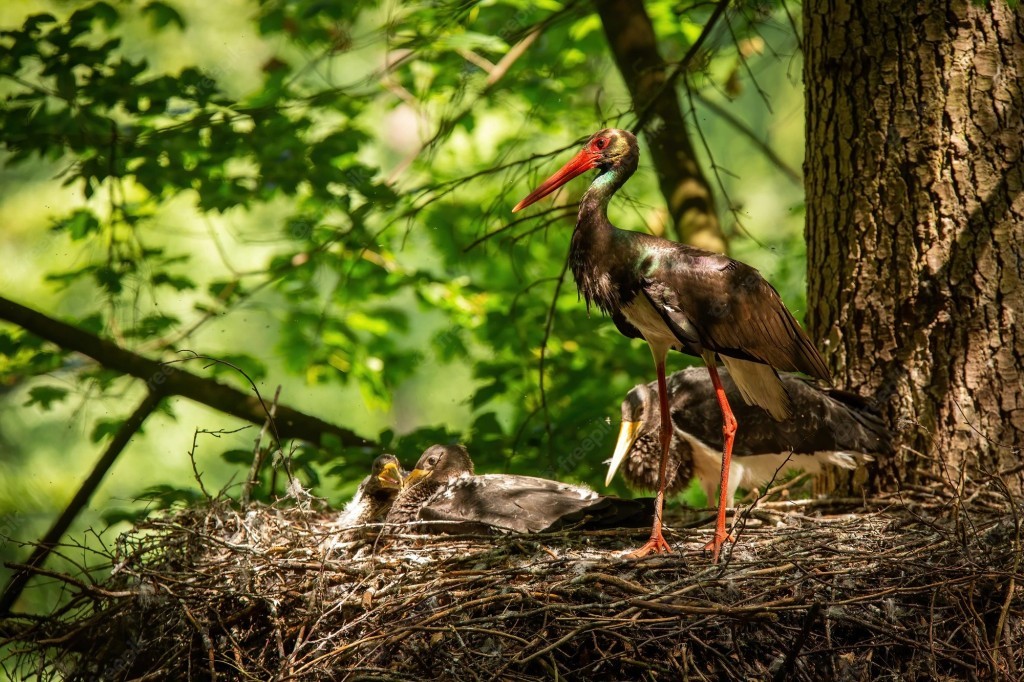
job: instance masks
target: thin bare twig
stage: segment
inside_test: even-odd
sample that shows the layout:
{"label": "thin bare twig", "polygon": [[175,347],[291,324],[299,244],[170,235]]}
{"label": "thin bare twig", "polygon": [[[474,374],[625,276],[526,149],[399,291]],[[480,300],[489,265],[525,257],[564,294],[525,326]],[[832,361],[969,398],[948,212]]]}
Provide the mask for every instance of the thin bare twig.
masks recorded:
{"label": "thin bare twig", "polygon": [[710,109],[720,118],[750,140],[773,165],[795,184],[802,187],[803,179],[801,173],[788,164],[767,144],[755,135],[753,130],[723,106],[708,98],[698,91],[693,93],[693,97],[703,105]]}
{"label": "thin bare twig", "polygon": [[[270,427],[274,419],[282,386],[278,384],[268,414],[263,426],[256,437],[254,445],[253,461],[246,481],[243,487],[240,500],[241,505],[245,508],[249,504],[253,487],[259,483],[259,473],[265,452],[261,447],[261,441]],[[274,441],[273,448],[280,448],[280,442]]]}
{"label": "thin bare twig", "polygon": [[541,342],[538,363],[538,380],[541,405],[544,415],[545,430],[549,449],[553,439],[552,428],[545,387],[544,372],[547,346],[553,327],[557,302],[569,265],[569,259],[566,258],[561,271],[558,277],[546,318],[544,334]]}

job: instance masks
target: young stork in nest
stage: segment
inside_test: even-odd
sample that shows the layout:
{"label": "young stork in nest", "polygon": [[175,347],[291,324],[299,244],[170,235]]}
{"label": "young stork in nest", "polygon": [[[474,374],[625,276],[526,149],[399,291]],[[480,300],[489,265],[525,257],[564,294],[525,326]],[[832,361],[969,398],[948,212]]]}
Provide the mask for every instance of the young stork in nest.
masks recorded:
{"label": "young stork in nest", "polygon": [[372,465],[370,474],[360,483],[352,500],[347,503],[338,521],[339,526],[347,528],[384,521],[401,489],[405,475],[397,458],[389,453],[376,458]]}
{"label": "young stork in nest", "polygon": [[[780,373],[780,378],[790,398],[793,417],[779,422],[758,407],[745,404],[740,398],[740,390],[726,369],[719,370],[723,387],[737,417],[746,427],[735,435],[733,468],[725,498],[732,503],[737,487],[756,488],[770,482],[774,476],[793,468],[816,474],[828,465],[851,469],[891,450],[891,434],[880,419],[857,396],[837,390],[821,390],[795,376]],[[702,368],[690,368],[671,375],[668,380],[672,434],[666,478],[666,491],[672,495],[686,489],[695,476],[711,504],[720,483],[723,436],[717,422],[719,406],[714,385]],[[605,485],[609,485],[618,469],[632,489],[657,490],[661,450],[659,439],[661,416],[656,383],[634,386],[622,404],[622,420],[617,444],[609,466]]]}
{"label": "young stork in nest", "polygon": [[642,527],[650,523],[653,516],[653,499],[630,500],[600,495],[588,488],[535,477],[504,474],[476,475],[468,451],[460,445],[434,445],[426,449],[405,481],[405,486],[395,501],[386,520],[389,525],[416,522],[433,522],[414,529],[455,533],[479,533],[494,530],[526,534],[547,532],[569,527],[593,529],[617,527]]}

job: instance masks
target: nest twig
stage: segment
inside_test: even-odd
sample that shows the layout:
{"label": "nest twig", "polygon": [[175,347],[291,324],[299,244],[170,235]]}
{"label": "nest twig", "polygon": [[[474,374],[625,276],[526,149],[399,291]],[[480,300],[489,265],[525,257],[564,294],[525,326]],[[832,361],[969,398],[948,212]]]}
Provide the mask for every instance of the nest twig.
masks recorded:
{"label": "nest twig", "polygon": [[934,488],[866,502],[858,500],[763,503],[742,519],[739,542],[717,567],[701,554],[708,530],[676,530],[668,535],[677,552],[639,561],[621,559],[622,551],[642,542],[643,531],[567,532],[536,536],[415,538],[402,533],[346,539],[332,526],[333,514],[306,509],[253,506],[241,510],[224,501],[150,521],[122,537],[100,584],[85,576],[50,576],[64,581],[71,598],[60,610],[45,618],[13,617],[3,622],[7,668],[30,678],[83,680],[200,679],[314,680],[319,679],[441,680],[656,679],[733,680],[1020,679],[1024,669],[1024,614],[1020,510],[1008,496],[984,490],[965,501]]}

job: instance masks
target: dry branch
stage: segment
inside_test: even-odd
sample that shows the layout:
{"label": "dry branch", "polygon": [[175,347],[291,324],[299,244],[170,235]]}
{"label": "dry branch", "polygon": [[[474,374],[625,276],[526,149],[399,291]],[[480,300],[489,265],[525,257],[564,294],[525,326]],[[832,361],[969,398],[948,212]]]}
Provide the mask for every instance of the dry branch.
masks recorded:
{"label": "dry branch", "polygon": [[161,394],[150,390],[136,409],[119,428],[104,452],[67,506],[40,541],[36,545],[26,564],[27,568],[19,570],[13,575],[0,596],[0,616],[6,615],[17,600],[33,574],[33,569],[41,567],[53,549],[63,536],[80,512],[88,503],[110,468],[146,420],[157,408],[162,398]]}

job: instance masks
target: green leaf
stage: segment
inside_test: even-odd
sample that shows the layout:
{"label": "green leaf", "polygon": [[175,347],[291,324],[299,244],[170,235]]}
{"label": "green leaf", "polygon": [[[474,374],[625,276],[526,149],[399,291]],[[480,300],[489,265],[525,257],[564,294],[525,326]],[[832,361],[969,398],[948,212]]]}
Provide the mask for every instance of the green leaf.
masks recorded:
{"label": "green leaf", "polygon": [[29,397],[24,404],[24,406],[40,405],[45,410],[49,410],[52,404],[62,401],[67,395],[69,391],[67,389],[51,386],[35,386],[29,390]]}
{"label": "green leaf", "polygon": [[147,4],[142,11],[144,15],[148,15],[150,22],[154,29],[161,29],[171,24],[175,24],[180,30],[184,30],[186,26],[184,19],[178,11],[166,3],[156,0]]}
{"label": "green leaf", "polygon": [[504,431],[494,412],[488,412],[481,415],[474,421],[472,429],[473,433],[474,441],[499,439],[503,435]]}
{"label": "green leaf", "polygon": [[108,436],[112,436],[117,433],[123,424],[123,420],[99,420],[94,427],[90,435],[90,440],[94,443],[98,443]]}
{"label": "green leaf", "polygon": [[28,17],[23,24],[23,32],[29,34],[34,34],[38,32],[39,27],[48,24],[58,22],[55,16],[49,13],[42,13]]}
{"label": "green leaf", "polygon": [[508,49],[508,44],[499,36],[467,31],[444,36],[436,41],[437,49],[452,50],[479,50],[504,54]]}
{"label": "green leaf", "polygon": [[134,326],[125,330],[124,335],[128,338],[148,339],[160,336],[176,326],[180,325],[180,321],[177,317],[161,314],[152,314],[144,317]]}
{"label": "green leaf", "polygon": [[102,21],[107,28],[112,28],[120,21],[120,15],[117,9],[106,2],[96,2],[89,9],[93,12],[94,16]]}
{"label": "green leaf", "polygon": [[50,229],[55,232],[67,231],[73,240],[79,240],[100,231],[100,223],[96,216],[89,209],[76,209],[70,216],[55,221]]}
{"label": "green leaf", "polygon": [[601,20],[597,13],[593,13],[578,20],[571,25],[569,31],[569,35],[573,42],[579,42],[586,38],[589,34],[601,31]]}
{"label": "green leaf", "polygon": [[74,101],[77,91],[77,84],[75,76],[73,72],[69,70],[62,70],[56,73],[56,80],[57,92],[60,97],[69,102]]}
{"label": "green leaf", "polygon": [[476,390],[471,401],[471,405],[474,410],[502,395],[507,389],[505,382],[500,379],[495,379],[493,382]]}
{"label": "green leaf", "polygon": [[213,364],[210,369],[213,376],[232,375],[244,382],[244,377],[239,376],[239,370],[245,373],[252,382],[258,382],[266,376],[266,365],[254,357],[246,354],[229,354],[219,354],[216,359],[220,361]]}
{"label": "green leaf", "polygon": [[181,275],[173,275],[163,272],[154,274],[151,278],[151,283],[155,286],[167,286],[177,291],[182,291],[191,290],[196,288],[194,281],[188,277]]}
{"label": "green leaf", "polygon": [[231,464],[238,464],[247,466],[251,466],[254,459],[254,455],[252,450],[233,449],[221,453],[221,458],[225,461]]}
{"label": "green leaf", "polygon": [[104,290],[111,294],[119,294],[122,290],[122,274],[112,267],[106,266],[100,266],[94,269],[94,279]]}
{"label": "green leaf", "polygon": [[242,289],[240,283],[236,280],[215,280],[208,285],[208,291],[211,297],[222,300],[224,303],[229,302],[242,293]]}
{"label": "green leaf", "polygon": [[83,330],[100,336],[106,328],[106,323],[103,317],[98,313],[93,313],[79,319],[75,322],[76,326]]}
{"label": "green leaf", "polygon": [[108,523],[114,523],[124,521],[136,524],[143,520],[155,511],[166,510],[176,507],[195,506],[204,499],[200,491],[192,488],[185,488],[168,484],[159,484],[150,487],[136,495],[136,500],[148,503],[139,509],[116,509],[104,513],[103,518]]}

